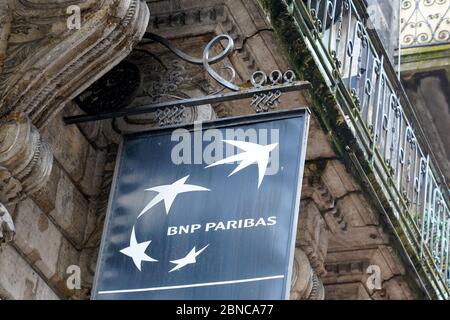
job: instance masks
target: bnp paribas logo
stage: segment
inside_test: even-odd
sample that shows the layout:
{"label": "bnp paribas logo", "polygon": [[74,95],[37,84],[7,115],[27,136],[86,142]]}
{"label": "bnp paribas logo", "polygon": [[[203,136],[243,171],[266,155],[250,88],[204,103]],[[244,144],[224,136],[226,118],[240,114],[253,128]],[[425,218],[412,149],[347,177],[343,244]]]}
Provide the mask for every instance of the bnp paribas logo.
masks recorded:
{"label": "bnp paribas logo", "polygon": [[[255,192],[259,191],[264,181],[265,176],[269,174],[275,175],[279,169],[279,134],[278,129],[227,129],[223,130],[213,129],[203,131],[201,127],[193,132],[183,129],[178,129],[173,132],[172,141],[176,143],[172,150],[171,157],[174,165],[189,164],[187,165],[199,164],[203,170],[211,170],[215,167],[229,165],[231,171],[225,170],[224,181],[232,176],[240,174],[254,165],[257,169],[257,181],[255,181]],[[172,212],[172,206],[177,201],[190,201],[191,193],[211,193],[216,192],[206,185],[199,185],[191,183],[194,178],[188,175],[174,181],[167,181],[167,184],[150,186],[143,191],[148,197],[148,202],[137,214],[136,222],[132,228],[128,247],[119,250],[122,254],[131,258],[136,268],[142,272],[142,263],[158,263],[161,257],[150,256],[152,240],[139,241],[136,232],[136,225],[142,217],[154,214],[156,210],[164,209],[166,217],[178,214]],[[235,219],[227,221],[206,222],[202,224],[196,223],[187,226],[179,227],[168,226],[166,236],[170,237],[179,234],[193,234],[199,232],[208,233],[225,231],[235,229],[245,229],[267,227],[274,227],[277,223],[277,216]],[[195,264],[211,247],[211,243],[200,243],[183,253],[179,253],[168,261],[174,266],[166,272],[183,271],[186,266]]]}

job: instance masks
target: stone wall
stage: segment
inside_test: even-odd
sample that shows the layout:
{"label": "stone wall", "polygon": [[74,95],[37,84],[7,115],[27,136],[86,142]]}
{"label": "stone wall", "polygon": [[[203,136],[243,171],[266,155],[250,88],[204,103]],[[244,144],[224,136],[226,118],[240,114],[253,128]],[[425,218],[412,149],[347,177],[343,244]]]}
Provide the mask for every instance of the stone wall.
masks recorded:
{"label": "stone wall", "polygon": [[367,25],[369,29],[373,29],[378,33],[383,45],[385,48],[393,65],[397,64],[396,63],[394,55],[398,49],[400,41],[400,12],[401,0],[367,0],[368,8],[368,20]]}
{"label": "stone wall", "polygon": [[[97,132],[94,127],[84,131],[76,127],[67,127],[63,125],[61,116],[66,112],[74,112],[71,100],[128,55],[134,44],[141,39],[150,15],[147,6],[141,0],[85,1],[27,1],[7,0],[0,3],[0,245],[0,298],[23,299],[83,298],[89,290],[69,290],[66,285],[67,267],[74,264],[81,267],[84,288],[90,285],[93,271],[91,261],[95,262],[96,254],[91,252],[92,234],[98,225],[96,214],[103,205],[98,196],[104,194],[103,186],[105,167],[103,160],[108,158],[108,148],[88,139]],[[68,22],[73,10],[69,12],[69,5],[79,8],[79,26],[71,29]]]}
{"label": "stone wall", "polygon": [[423,122],[423,129],[429,139],[431,149],[439,164],[446,181],[450,181],[450,137],[448,134],[448,129],[450,125],[450,68],[437,68],[434,70],[420,70],[417,64],[414,71],[408,70],[403,73],[403,81],[408,97],[415,107],[417,114]]}
{"label": "stone wall", "polygon": [[[15,227],[16,234],[14,240],[4,247],[0,255],[1,259],[0,273],[4,280],[0,282],[0,292],[3,296],[17,299],[82,297],[85,293],[84,289],[78,292],[69,291],[66,285],[68,267],[74,265],[81,266],[83,285],[91,284],[92,271],[87,264],[91,258],[95,261],[95,256],[82,259],[87,252],[93,227],[96,223],[98,199],[105,170],[106,149],[90,142],[83,131],[76,126],[64,126],[61,116],[57,116],[46,128],[41,130],[41,134],[52,147],[54,158],[50,177],[41,190],[9,208]],[[66,106],[65,112],[72,112],[76,110],[74,106]],[[20,266],[20,273],[13,265]]]}

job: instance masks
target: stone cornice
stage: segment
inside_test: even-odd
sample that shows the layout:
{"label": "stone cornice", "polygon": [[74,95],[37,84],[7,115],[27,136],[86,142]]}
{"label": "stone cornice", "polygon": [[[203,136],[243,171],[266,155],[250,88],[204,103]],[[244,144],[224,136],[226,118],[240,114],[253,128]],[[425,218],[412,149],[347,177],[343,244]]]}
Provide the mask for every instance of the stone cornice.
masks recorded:
{"label": "stone cornice", "polygon": [[[28,115],[38,128],[45,126],[48,122],[66,103],[85,89],[125,57],[140,39],[145,31],[149,18],[149,11],[146,3],[139,0],[88,1],[46,1],[42,4],[37,0],[8,1],[8,5],[0,7],[0,62],[2,72],[0,76],[0,117],[14,111],[21,111]],[[66,23],[69,16],[66,12],[67,6],[79,4],[81,11],[81,30],[68,30]]]}
{"label": "stone cornice", "polygon": [[37,129],[31,123],[28,117],[23,113],[12,113],[5,118],[0,128],[0,201],[7,205],[19,202],[31,194],[39,190],[45,183],[50,175],[53,161],[53,156],[50,145],[42,139]]}

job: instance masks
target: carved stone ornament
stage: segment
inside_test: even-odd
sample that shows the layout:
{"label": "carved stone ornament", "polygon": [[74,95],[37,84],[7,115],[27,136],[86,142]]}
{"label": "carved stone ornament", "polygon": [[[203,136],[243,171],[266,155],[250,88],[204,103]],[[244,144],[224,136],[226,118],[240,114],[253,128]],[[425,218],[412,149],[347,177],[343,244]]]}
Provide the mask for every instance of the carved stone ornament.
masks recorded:
{"label": "carved stone ornament", "polygon": [[318,276],[324,276],[326,272],[324,265],[325,258],[327,254],[328,244],[328,239],[325,222],[314,202],[310,201],[304,201],[301,208],[302,212],[299,219],[297,238],[297,246],[301,248],[307,256],[313,269]]}
{"label": "carved stone ornament", "polygon": [[43,127],[63,108],[65,104],[83,91],[127,56],[137,42],[142,38],[149,20],[149,11],[145,1],[135,0],[1,0],[0,4],[0,118],[12,112],[24,112],[38,129]]}
{"label": "carved stone ornament", "polygon": [[14,237],[15,233],[15,229],[13,221],[9,213],[2,203],[0,203],[0,246],[4,243],[12,241]]}
{"label": "carved stone ornament", "polygon": [[307,256],[302,250],[297,248],[295,252],[294,261],[291,293],[290,300],[324,300],[324,288],[322,282],[313,269],[310,264],[309,260]]}
{"label": "carved stone ornament", "polygon": [[53,158],[52,152],[49,144],[42,140],[38,131],[31,123],[30,119],[23,113],[11,113],[9,116],[3,119],[0,125],[0,201],[6,205],[16,203],[31,194],[37,191],[45,184],[51,173]]}
{"label": "carved stone ornament", "polygon": [[5,207],[18,202],[38,190],[45,184],[51,173],[53,157],[49,144],[42,140],[37,128],[43,128],[65,105],[127,56],[135,44],[139,42],[146,30],[149,18],[149,11],[145,1],[139,0],[1,0],[0,5],[0,242],[10,241],[15,232],[13,221]]}

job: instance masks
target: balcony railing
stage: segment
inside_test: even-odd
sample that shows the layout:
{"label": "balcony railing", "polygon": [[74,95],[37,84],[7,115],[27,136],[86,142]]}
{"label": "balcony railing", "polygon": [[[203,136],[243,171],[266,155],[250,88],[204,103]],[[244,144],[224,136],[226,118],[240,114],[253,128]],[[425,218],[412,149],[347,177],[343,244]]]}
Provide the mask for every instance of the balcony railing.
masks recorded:
{"label": "balcony railing", "polygon": [[412,108],[403,92],[400,84],[383,48],[373,32],[369,32],[365,25],[365,8],[362,1],[340,0],[283,0],[290,10],[313,55],[320,66],[331,89],[335,91],[337,99],[362,149],[365,153],[384,195],[388,199],[397,223],[405,236],[401,240],[416,267],[426,278],[438,298],[449,299],[450,274],[449,269],[450,216],[448,198],[448,190],[440,180],[441,175],[420,143],[416,135],[420,129],[415,121],[411,120]]}
{"label": "balcony railing", "polygon": [[450,43],[450,0],[402,0],[401,5],[401,44],[403,48],[415,47]]}

